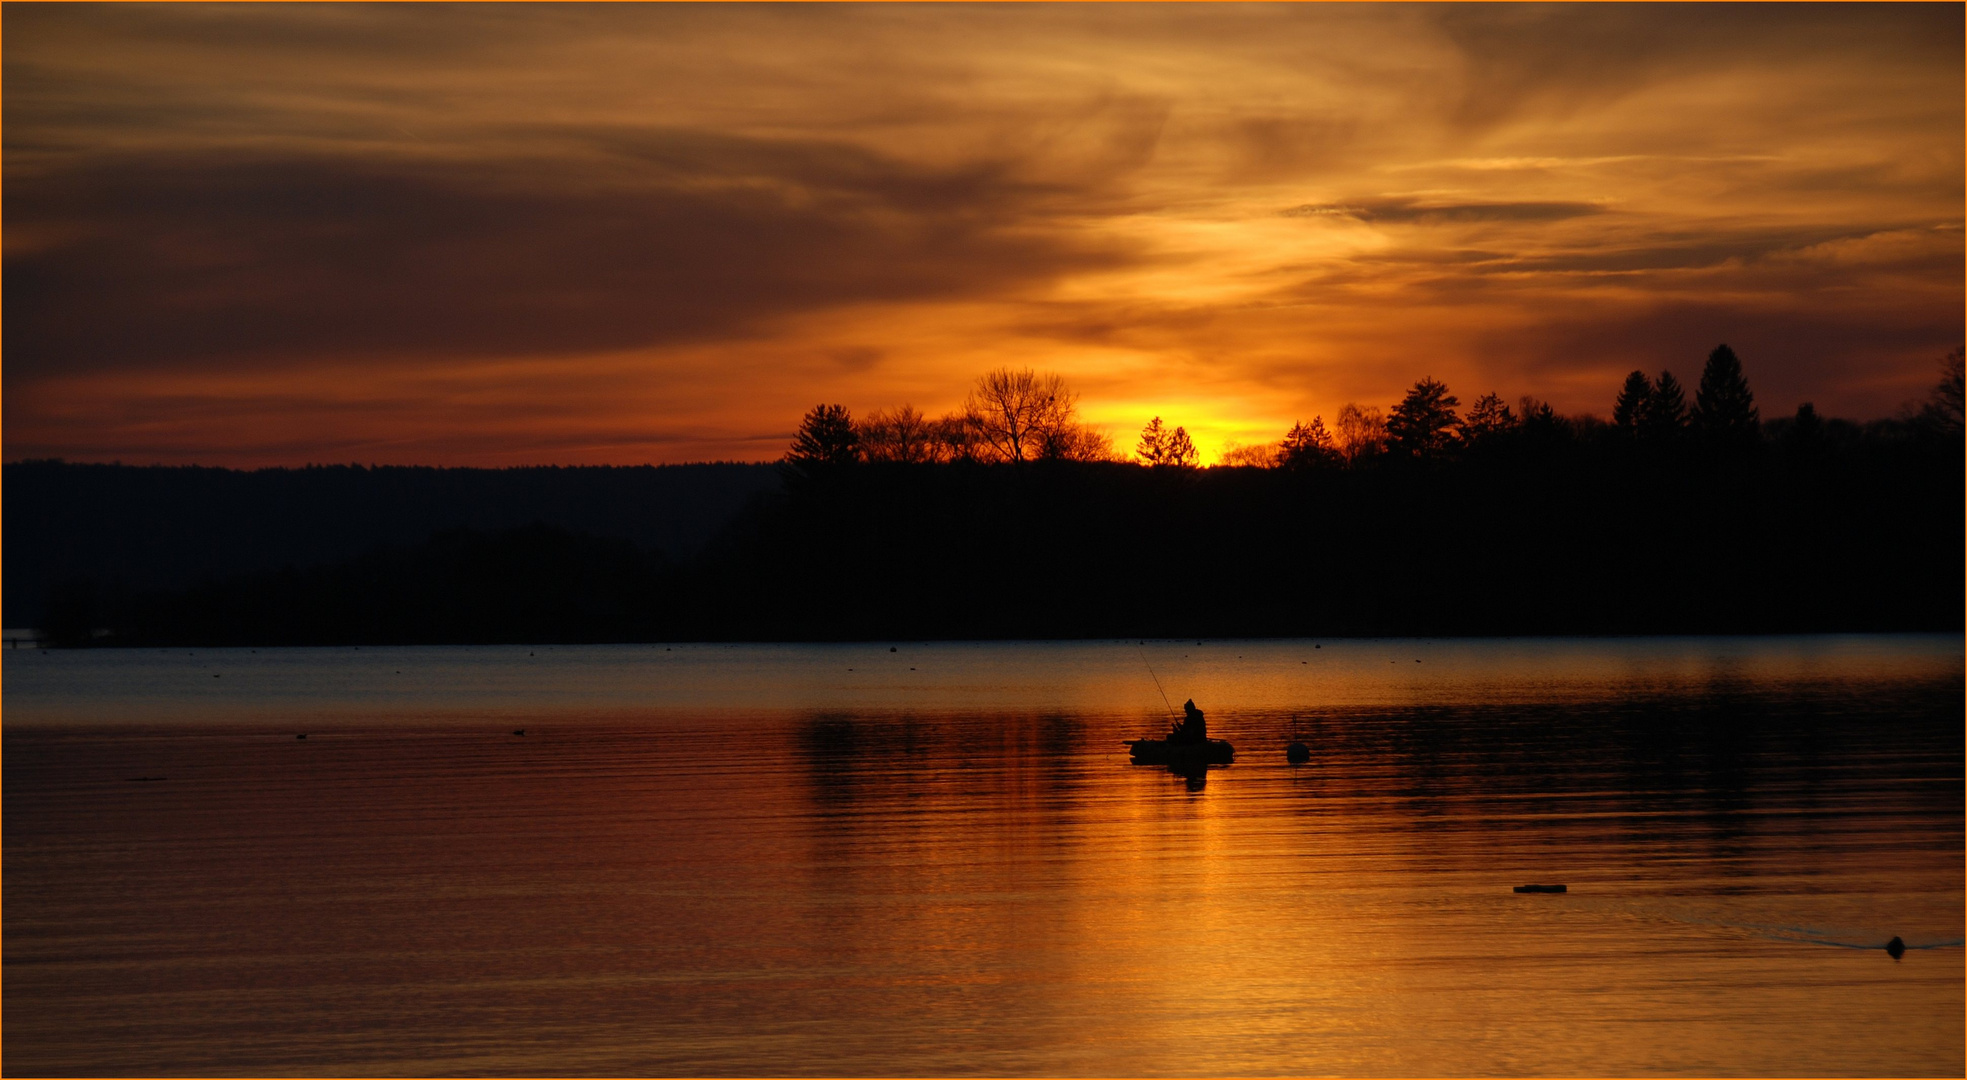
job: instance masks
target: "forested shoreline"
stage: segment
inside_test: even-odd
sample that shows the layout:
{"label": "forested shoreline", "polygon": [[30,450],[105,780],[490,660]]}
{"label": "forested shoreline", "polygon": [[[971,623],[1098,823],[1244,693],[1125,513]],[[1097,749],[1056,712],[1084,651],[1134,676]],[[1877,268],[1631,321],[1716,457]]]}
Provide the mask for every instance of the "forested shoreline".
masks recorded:
{"label": "forested shoreline", "polygon": [[1733,355],[1717,349],[1693,407],[1674,408],[1677,383],[1635,372],[1618,394],[1611,422],[1561,416],[1530,401],[1512,410],[1488,394],[1463,416],[1447,387],[1425,378],[1361,440],[1359,416],[1340,419],[1341,437],[1307,421],[1241,465],[1202,469],[1149,456],[1166,425],[1151,424],[1130,462],[1078,438],[1048,444],[1042,425],[1028,428],[1030,456],[991,453],[992,432],[972,427],[969,454],[904,456],[869,448],[894,445],[892,412],[858,424],[838,405],[813,409],[781,466],[783,484],[756,494],[702,549],[682,557],[562,525],[445,529],[423,542],[386,545],[351,560],[207,580],[190,588],[88,594],[88,610],[57,611],[49,631],[64,644],[211,645],[1105,637],[1732,633],[1957,630],[1962,626],[1962,448],[1957,355],[1934,394],[1899,417],[1863,424],[1821,418],[1808,406],[1774,422],[1760,419]]}

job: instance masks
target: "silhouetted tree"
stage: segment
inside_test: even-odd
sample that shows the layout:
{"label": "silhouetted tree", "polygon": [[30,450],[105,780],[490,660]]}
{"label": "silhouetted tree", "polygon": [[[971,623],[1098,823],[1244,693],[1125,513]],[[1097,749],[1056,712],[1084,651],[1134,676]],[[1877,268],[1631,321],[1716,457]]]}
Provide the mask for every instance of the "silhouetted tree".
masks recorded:
{"label": "silhouetted tree", "polygon": [[1519,429],[1533,444],[1546,444],[1569,439],[1572,434],[1571,426],[1565,418],[1556,413],[1553,406],[1530,395],[1524,395],[1519,398],[1518,406],[1522,413]]}
{"label": "silhouetted tree", "polygon": [[936,459],[932,423],[910,405],[905,404],[892,412],[874,411],[859,426],[863,458],[871,462],[923,463]]}
{"label": "silhouetted tree", "polygon": [[1963,372],[1967,358],[1967,349],[1955,349],[1940,361],[1941,378],[1931,391],[1917,415],[1918,420],[1931,429],[1942,433],[1957,434],[1963,432],[1963,391],[1967,389],[1964,385]]}
{"label": "silhouetted tree", "polygon": [[1459,419],[1453,408],[1460,403],[1444,384],[1430,378],[1424,378],[1415,384],[1386,420],[1386,431],[1394,448],[1412,456],[1431,456],[1440,454],[1452,446]]}
{"label": "silhouetted tree", "polygon": [[1793,449],[1809,449],[1821,444],[1823,437],[1823,423],[1812,402],[1806,402],[1799,405],[1793,417],[1781,432],[1783,441]]}
{"label": "silhouetted tree", "polygon": [[1294,424],[1277,449],[1276,460],[1279,466],[1292,469],[1302,469],[1334,463],[1339,457],[1333,438],[1324,425],[1321,417],[1314,417],[1309,424]]}
{"label": "silhouetted tree", "polygon": [[1220,464],[1227,467],[1272,468],[1279,464],[1281,451],[1279,446],[1265,444],[1239,445],[1232,443],[1226,446],[1220,457]]}
{"label": "silhouetted tree", "polygon": [[1341,410],[1337,419],[1337,433],[1340,452],[1348,464],[1355,464],[1361,460],[1383,452],[1387,443],[1386,421],[1378,407],[1362,407],[1348,402]]}
{"label": "silhouetted tree", "polygon": [[1478,399],[1462,422],[1462,437],[1472,446],[1486,444],[1518,427],[1518,420],[1498,394],[1492,392]]}
{"label": "silhouetted tree", "polygon": [[1038,457],[1048,460],[1079,461],[1089,462],[1111,460],[1114,456],[1111,440],[1106,434],[1088,425],[1069,420],[1058,428],[1040,433]]}
{"label": "silhouetted tree", "polygon": [[1068,389],[1061,378],[1054,374],[1039,375],[1030,370],[999,369],[981,376],[965,402],[964,415],[981,443],[979,449],[998,459],[1018,463],[1042,456],[1048,440],[1056,440],[1074,421],[1076,395]]}
{"label": "silhouetted tree", "polygon": [[1654,384],[1653,390],[1642,416],[1640,432],[1647,439],[1658,440],[1675,436],[1687,426],[1687,412],[1682,388],[1670,371],[1663,370]]}
{"label": "silhouetted tree", "polygon": [[1199,463],[1199,452],[1188,434],[1183,427],[1178,426],[1168,436],[1164,445],[1164,454],[1162,464],[1175,467],[1192,467]]}
{"label": "silhouetted tree", "polygon": [[1153,466],[1163,464],[1167,450],[1166,446],[1170,433],[1165,430],[1163,422],[1159,416],[1154,416],[1143,429],[1135,450],[1135,456],[1142,464]]}
{"label": "silhouetted tree", "polygon": [[978,435],[966,416],[960,412],[953,412],[929,423],[930,446],[933,460],[940,462],[974,462],[980,459]]}
{"label": "silhouetted tree", "polygon": [[1177,427],[1171,431],[1166,429],[1160,417],[1156,416],[1143,429],[1135,454],[1141,463],[1151,466],[1194,466],[1199,456],[1194,444],[1183,428]]}
{"label": "silhouetted tree", "polygon": [[784,461],[786,468],[797,476],[812,477],[823,471],[854,463],[859,457],[860,439],[849,412],[844,406],[822,404],[814,407],[804,418]]}
{"label": "silhouetted tree", "polygon": [[1654,387],[1643,372],[1635,370],[1628,375],[1614,405],[1613,414],[1613,424],[1623,433],[1629,436],[1636,434],[1645,423],[1647,410],[1651,402]]}
{"label": "silhouetted tree", "polygon": [[1759,416],[1739,360],[1729,346],[1721,344],[1711,353],[1704,368],[1697,393],[1692,419],[1694,428],[1711,442],[1738,445],[1754,442],[1759,436]]}

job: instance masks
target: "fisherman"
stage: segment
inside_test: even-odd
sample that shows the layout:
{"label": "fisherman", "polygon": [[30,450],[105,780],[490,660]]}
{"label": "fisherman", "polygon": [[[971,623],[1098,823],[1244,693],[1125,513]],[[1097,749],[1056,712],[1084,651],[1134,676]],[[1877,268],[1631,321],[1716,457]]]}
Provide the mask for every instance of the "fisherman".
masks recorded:
{"label": "fisherman", "polygon": [[1207,741],[1206,722],[1203,712],[1196,707],[1192,699],[1184,703],[1184,719],[1174,725],[1169,737],[1171,741],[1200,743]]}

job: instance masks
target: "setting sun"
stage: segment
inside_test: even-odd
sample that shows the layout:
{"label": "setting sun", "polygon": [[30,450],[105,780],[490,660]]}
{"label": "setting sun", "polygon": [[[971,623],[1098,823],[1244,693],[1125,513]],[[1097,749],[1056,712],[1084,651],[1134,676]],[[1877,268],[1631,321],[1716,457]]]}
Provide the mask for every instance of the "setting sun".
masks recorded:
{"label": "setting sun", "polygon": [[1208,460],[1354,402],[1385,407],[1425,375],[1464,396],[1537,394],[1566,413],[1605,412],[1626,371],[1691,368],[1718,340],[1734,343],[1768,406],[1877,418],[1917,395],[1962,326],[1960,18],[1956,7],[939,6],[438,8],[51,6],[8,9],[6,456],[255,465],[335,461],[501,465],[775,459],[814,402],[946,412],[981,372],[1010,365],[1060,373],[1082,394],[1082,413],[1124,448],[1154,414],[1190,430]]}

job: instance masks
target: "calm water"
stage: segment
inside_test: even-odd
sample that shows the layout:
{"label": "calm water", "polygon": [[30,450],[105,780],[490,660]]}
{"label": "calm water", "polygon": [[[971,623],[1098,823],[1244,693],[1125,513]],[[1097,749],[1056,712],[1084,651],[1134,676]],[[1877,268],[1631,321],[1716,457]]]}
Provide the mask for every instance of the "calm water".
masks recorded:
{"label": "calm water", "polygon": [[[1963,1064],[1963,662],[1960,636],[1742,639],[1017,644],[7,652],[4,657],[4,1069],[23,1073],[1190,1074],[1962,1074]],[[1166,728],[1166,708],[1149,667],[1176,706],[1192,695],[1240,757],[1198,782],[1127,764],[1121,741]],[[1282,748],[1295,735],[1314,748],[1310,765],[1287,766]],[[1530,881],[1568,883],[1562,896],[1511,893]],[[1911,949],[1896,962],[1879,947],[1897,934]]]}

